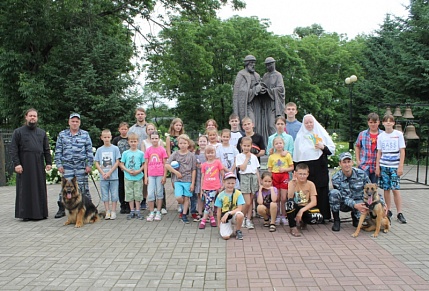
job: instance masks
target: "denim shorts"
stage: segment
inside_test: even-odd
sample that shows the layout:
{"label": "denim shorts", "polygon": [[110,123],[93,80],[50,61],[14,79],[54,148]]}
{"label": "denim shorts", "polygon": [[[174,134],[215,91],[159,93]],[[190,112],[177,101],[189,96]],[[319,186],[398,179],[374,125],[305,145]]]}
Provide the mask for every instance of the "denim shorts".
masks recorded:
{"label": "denim shorts", "polygon": [[183,182],[178,181],[174,182],[174,189],[175,197],[180,197],[184,196],[188,197],[192,197],[192,194],[190,190],[191,182]]}
{"label": "denim shorts", "polygon": [[164,196],[163,193],[163,186],[161,182],[163,178],[163,176],[148,176],[148,182],[147,189],[148,193],[147,197],[147,201],[149,201],[162,200]]}
{"label": "denim shorts", "polygon": [[[101,188],[102,202],[108,202],[110,201],[115,202],[119,201],[119,180],[101,180],[100,183]],[[110,194],[110,200],[109,197],[109,192]]]}
{"label": "denim shorts", "polygon": [[380,168],[379,186],[384,190],[399,190],[400,188],[400,176],[397,175],[397,168],[383,167],[382,165]]}

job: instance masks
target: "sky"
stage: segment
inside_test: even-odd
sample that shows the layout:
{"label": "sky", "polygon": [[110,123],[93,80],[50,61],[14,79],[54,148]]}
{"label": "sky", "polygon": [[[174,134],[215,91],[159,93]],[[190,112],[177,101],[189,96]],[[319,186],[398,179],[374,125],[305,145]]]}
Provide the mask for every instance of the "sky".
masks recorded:
{"label": "sky", "polygon": [[228,6],[221,9],[217,15],[222,19],[226,19],[234,15],[237,15],[245,17],[256,16],[260,19],[265,18],[270,19],[271,23],[269,30],[278,35],[291,35],[296,27],[305,27],[310,26],[315,23],[321,25],[325,32],[331,33],[336,32],[340,34],[347,34],[349,40],[362,33],[369,34],[380,27],[386,15],[389,14],[406,18],[408,13],[404,6],[409,4],[409,0],[366,0],[354,1],[332,0],[245,0],[246,4],[246,9],[239,11],[234,11]]}

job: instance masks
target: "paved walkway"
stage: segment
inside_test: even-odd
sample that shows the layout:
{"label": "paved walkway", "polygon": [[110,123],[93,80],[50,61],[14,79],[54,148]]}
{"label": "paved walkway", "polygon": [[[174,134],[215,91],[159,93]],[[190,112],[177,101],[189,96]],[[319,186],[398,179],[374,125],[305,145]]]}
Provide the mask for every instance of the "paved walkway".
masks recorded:
{"label": "paved walkway", "polygon": [[[256,230],[244,230],[244,241],[231,240],[226,242],[220,239],[215,228],[208,227],[203,231],[197,229],[197,222],[186,226],[177,220],[176,204],[171,194],[168,198],[169,212],[161,222],[127,221],[124,215],[119,215],[116,221],[103,221],[77,229],[71,226],[62,226],[66,218],[54,219],[59,184],[48,186],[50,216],[48,220],[24,222],[14,218],[15,187],[0,187],[0,209],[2,216],[0,223],[0,290],[376,290],[429,290],[429,228],[425,225],[428,215],[426,203],[429,188],[403,180],[403,209],[409,222],[404,226],[393,220],[391,232],[373,239],[363,231],[357,239],[351,237],[353,229],[350,223],[343,223],[341,231],[334,234],[330,229],[332,224],[312,226],[299,238],[291,237],[288,232],[289,227],[279,227],[276,233],[269,233],[259,220],[255,219]],[[407,168],[405,177],[415,181],[415,168]],[[419,179],[424,182],[424,175]]]}

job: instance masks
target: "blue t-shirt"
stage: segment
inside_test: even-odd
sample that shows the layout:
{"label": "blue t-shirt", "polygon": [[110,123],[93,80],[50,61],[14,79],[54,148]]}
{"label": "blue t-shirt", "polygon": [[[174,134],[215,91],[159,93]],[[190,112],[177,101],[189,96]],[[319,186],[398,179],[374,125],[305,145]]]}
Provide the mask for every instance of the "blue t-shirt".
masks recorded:
{"label": "blue t-shirt", "polygon": [[[121,162],[123,162],[126,168],[129,169],[137,170],[141,168],[144,162],[145,161],[143,152],[139,150],[134,151],[130,150],[126,150],[122,155]],[[144,175],[143,172],[140,173],[134,176],[129,174],[128,172],[124,171],[124,178],[130,181],[137,181],[142,179]]]}
{"label": "blue t-shirt", "polygon": [[286,129],[288,134],[292,136],[293,140],[297,139],[296,138],[296,136],[302,125],[302,123],[297,120],[296,120],[292,122],[288,122],[290,121],[286,120]]}
{"label": "blue t-shirt", "polygon": [[[121,156],[120,152],[118,147],[114,145],[108,146],[110,147],[103,146],[97,149],[95,157],[95,161],[98,162],[104,173],[106,173],[110,171],[112,167],[116,162],[118,160],[120,160]],[[118,178],[118,168],[116,168],[107,180],[117,180]],[[104,180],[103,177],[100,172],[100,180]]]}
{"label": "blue t-shirt", "polygon": [[235,209],[240,205],[244,205],[245,201],[242,194],[239,190],[235,190],[233,194],[228,194],[224,191],[221,192],[217,197],[215,201],[215,206],[222,209],[222,213],[234,210]]}

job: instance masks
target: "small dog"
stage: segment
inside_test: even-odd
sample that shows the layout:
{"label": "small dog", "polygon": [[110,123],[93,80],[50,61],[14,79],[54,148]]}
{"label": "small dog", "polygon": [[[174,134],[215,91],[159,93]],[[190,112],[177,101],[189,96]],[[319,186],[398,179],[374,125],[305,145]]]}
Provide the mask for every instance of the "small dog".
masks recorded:
{"label": "small dog", "polygon": [[75,224],[75,227],[78,228],[82,227],[86,223],[93,223],[99,221],[99,215],[102,216],[102,214],[98,214],[97,208],[87,196],[82,194],[78,186],[76,177],[70,180],[63,177],[62,180],[62,202],[68,214],[68,218],[64,225]]}
{"label": "small dog", "polygon": [[383,232],[386,233],[390,230],[390,223],[387,217],[383,207],[380,201],[380,197],[377,191],[377,184],[368,183],[364,187],[364,201],[367,206],[369,210],[361,214],[358,226],[355,231],[352,235],[353,238],[358,236],[363,223],[367,215],[369,214],[371,219],[369,220],[370,224],[367,228],[364,228],[365,231],[375,231],[372,237],[376,238],[381,230],[381,226],[383,226]]}

